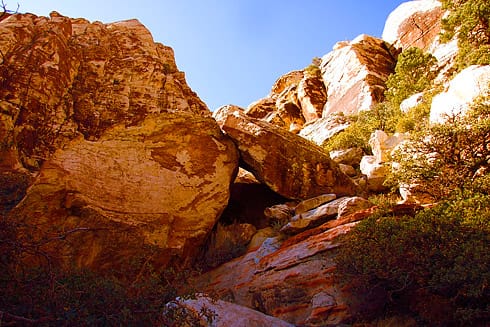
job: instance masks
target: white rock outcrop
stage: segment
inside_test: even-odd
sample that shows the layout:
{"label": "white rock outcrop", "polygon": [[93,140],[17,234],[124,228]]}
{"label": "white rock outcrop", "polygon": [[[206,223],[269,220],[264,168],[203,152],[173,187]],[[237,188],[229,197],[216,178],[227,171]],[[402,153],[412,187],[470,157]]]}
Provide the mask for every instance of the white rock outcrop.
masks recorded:
{"label": "white rock outcrop", "polygon": [[490,66],[479,66],[473,65],[463,70],[450,81],[445,92],[440,93],[433,98],[430,114],[430,123],[442,123],[446,121],[448,117],[464,113],[468,110],[477,97],[490,92]]}

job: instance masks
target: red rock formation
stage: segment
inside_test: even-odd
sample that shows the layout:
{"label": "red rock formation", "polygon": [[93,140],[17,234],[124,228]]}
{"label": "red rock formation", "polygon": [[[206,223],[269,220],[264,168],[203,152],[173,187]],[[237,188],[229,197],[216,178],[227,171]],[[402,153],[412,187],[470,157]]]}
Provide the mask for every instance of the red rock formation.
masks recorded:
{"label": "red rock formation", "polygon": [[330,221],[314,229],[309,230],[283,241],[277,239],[267,239],[260,248],[253,250],[244,256],[227,263],[199,277],[195,282],[195,286],[219,297],[282,319],[296,325],[307,326],[322,326],[339,324],[350,316],[349,308],[347,302],[352,295],[345,292],[336,282],[333,274],[335,267],[332,256],[338,246],[337,238],[350,230],[355,223],[371,214],[374,209],[368,209],[347,216],[341,219]]}
{"label": "red rock formation", "polygon": [[135,20],[106,24],[89,22],[83,19],[70,19],[53,12],[49,18],[25,14],[12,15],[1,21],[0,28],[1,34],[0,49],[3,56],[0,71],[0,97],[4,132],[9,136],[9,147],[3,151],[1,157],[7,152],[17,157],[24,167],[34,171],[65,141],[73,139],[82,133],[87,140],[96,140],[109,128],[119,123],[130,126],[138,124],[150,113],[185,111],[203,115],[209,115],[206,105],[190,90],[185,81],[184,74],[177,69],[171,48],[154,42],[150,33],[142,24]]}
{"label": "red rock formation", "polygon": [[258,180],[266,184],[274,191],[287,198],[294,199],[304,199],[327,193],[334,193],[340,195],[354,195],[357,191],[357,187],[346,175],[341,172],[337,164],[331,160],[326,152],[318,146],[294,134],[259,120],[248,117],[239,107],[226,106],[217,110],[214,115],[224,132],[234,140],[238,147],[241,157],[246,169],[254,173]]}
{"label": "red rock formation", "polygon": [[318,75],[313,75],[307,71],[292,71],[280,77],[274,84],[268,97],[259,100],[249,105],[245,113],[254,118],[258,118],[290,131],[294,133],[298,133],[306,122],[309,122],[321,117],[326,100],[326,90],[318,68]]}
{"label": "red rock formation", "polygon": [[389,75],[393,73],[396,62],[397,51],[384,41],[367,35],[361,35],[350,42],[338,42],[333,51],[323,57],[321,67],[327,93],[328,100],[324,109],[323,118],[332,113],[340,112],[346,114],[355,114],[363,110],[370,110],[373,105],[384,100],[385,82]]}
{"label": "red rock formation", "polygon": [[[9,213],[9,217],[25,224],[19,235],[29,241],[43,243],[41,251],[62,264],[84,266],[100,269],[113,269],[136,257],[149,256],[158,264],[166,264],[172,259],[190,262],[228,203],[229,188],[237,169],[238,154],[232,141],[224,136],[205,105],[186,84],[184,74],[178,71],[170,48],[154,42],[148,30],[136,20],[108,24],[64,17],[54,13],[49,18],[30,15],[12,15],[0,22],[2,62],[0,69],[0,135],[5,136],[0,152],[0,176],[15,179],[9,184],[19,184],[23,176],[35,176],[36,180],[20,203]],[[17,189],[14,202],[21,199],[26,185]],[[0,200],[11,203],[11,197]]]}
{"label": "red rock formation", "polygon": [[441,20],[443,13],[440,2],[435,0],[424,1],[408,1],[403,3],[394,10],[389,16],[386,21],[383,33],[383,39],[397,47],[405,49],[412,47],[417,47],[427,51],[441,31]]}

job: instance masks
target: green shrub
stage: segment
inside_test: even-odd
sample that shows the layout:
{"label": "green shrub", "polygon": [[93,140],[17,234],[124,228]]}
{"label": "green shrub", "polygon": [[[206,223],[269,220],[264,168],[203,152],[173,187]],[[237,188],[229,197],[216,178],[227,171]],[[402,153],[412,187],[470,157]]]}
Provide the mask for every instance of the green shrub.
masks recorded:
{"label": "green shrub", "polygon": [[321,72],[320,68],[316,65],[312,63],[304,69],[304,72],[306,76],[315,77],[321,77]]}
{"label": "green shrub", "polygon": [[370,147],[369,149],[368,143],[371,132],[369,129],[367,129],[359,123],[355,122],[339,133],[336,134],[324,142],[322,146],[326,151],[331,152],[329,151],[339,150],[357,147],[361,147],[366,153],[370,152]]}
{"label": "green shrub", "polygon": [[[185,280],[187,271],[179,272],[171,270],[155,271],[148,258],[129,258],[126,266],[110,272],[101,273],[74,267],[70,269],[58,269],[50,259],[48,254],[44,253],[34,245],[25,240],[20,240],[17,235],[18,224],[0,215],[0,324],[7,326],[13,325],[44,326],[148,326],[163,325],[162,314],[165,304],[174,299]],[[41,256],[47,264],[39,266],[31,266],[21,260],[24,253]]]}
{"label": "green shrub", "polygon": [[397,132],[419,132],[427,130],[429,127],[429,119],[432,102],[433,97],[437,94],[442,90],[442,86],[436,86],[424,92],[420,103],[414,107],[409,109],[408,112],[401,113],[397,120],[395,128]]}
{"label": "green shrub", "polygon": [[401,102],[413,94],[427,90],[431,85],[437,73],[436,67],[437,59],[432,55],[428,53],[424,53],[420,48],[412,47],[405,50],[398,56],[398,60],[395,69],[395,73],[389,76],[386,84],[388,89],[385,94],[387,100],[393,107],[399,107]]}
{"label": "green shrub", "polygon": [[[410,312],[425,324],[433,326],[482,326],[489,321],[490,297],[490,271],[487,266],[490,261],[490,195],[473,194],[470,198],[444,202],[433,208],[421,211],[413,217],[374,216],[358,224],[351,233],[347,234],[336,258],[338,275],[355,286],[359,296],[363,295],[366,301],[372,301],[369,294],[376,294],[377,299],[384,299],[379,304],[379,309],[387,311]],[[439,309],[443,310],[445,315],[437,314]]]}
{"label": "green shrub", "polygon": [[386,83],[387,87],[385,94],[386,100],[373,106],[370,110],[361,112],[356,116],[350,117],[351,125],[343,131],[335,135],[324,143],[323,147],[328,151],[358,147],[363,148],[366,153],[370,152],[368,142],[371,134],[376,130],[382,130],[388,133],[401,132],[423,129],[427,124],[433,92],[427,92],[421,105],[414,108],[407,114],[403,114],[400,109],[400,103],[409,96],[429,89],[436,74],[435,65],[437,60],[430,54],[425,54],[421,49],[412,47],[404,51],[399,55],[394,74],[390,75]]}
{"label": "green shrub", "polygon": [[458,41],[458,46],[459,50],[456,60],[457,68],[461,70],[471,65],[476,64],[481,65],[490,64],[490,2],[483,0],[441,0],[443,9],[448,10],[450,15],[442,19],[442,24],[443,32],[441,33],[443,41],[450,41],[456,34]]}
{"label": "green shrub", "polygon": [[383,130],[387,132],[395,132],[395,128],[398,119],[401,113],[399,109],[392,106],[387,103],[381,103],[376,105],[369,111],[362,111],[356,116],[347,117],[351,124],[349,127],[327,140],[322,146],[328,151],[330,151],[358,147],[363,148],[365,153],[370,153],[371,151],[368,145],[368,142],[371,135],[375,130]]}
{"label": "green shrub", "polygon": [[477,102],[466,115],[460,114],[451,117],[447,123],[434,125],[424,131],[412,134],[412,140],[400,151],[394,155],[394,161],[400,163],[389,178],[393,185],[399,183],[408,185],[414,182],[422,184],[426,191],[438,199],[460,194],[465,191],[482,192],[490,192],[490,186],[488,174],[490,167],[490,147],[488,146],[490,138],[490,103],[483,99]]}

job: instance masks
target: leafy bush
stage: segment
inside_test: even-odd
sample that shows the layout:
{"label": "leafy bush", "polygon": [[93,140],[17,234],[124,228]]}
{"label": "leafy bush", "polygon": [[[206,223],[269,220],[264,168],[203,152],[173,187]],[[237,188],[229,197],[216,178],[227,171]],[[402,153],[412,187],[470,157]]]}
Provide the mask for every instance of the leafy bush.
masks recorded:
{"label": "leafy bush", "polygon": [[49,256],[44,258],[48,265],[31,266],[20,259],[25,252],[40,256],[48,256],[37,248],[16,236],[17,224],[0,215],[0,308],[0,325],[70,326],[148,326],[161,325],[164,318],[162,314],[165,304],[177,295],[177,289],[182,286],[186,272],[178,272],[171,270],[155,271],[148,258],[128,258],[127,266],[104,274],[74,267],[70,269],[58,269],[55,265],[51,265]]}
{"label": "leafy bush", "polygon": [[490,183],[488,175],[490,168],[490,104],[487,100],[483,99],[476,103],[466,115],[460,114],[450,117],[450,121],[444,124],[437,124],[420,133],[415,133],[410,142],[394,156],[394,160],[400,164],[393,172],[389,180],[408,185],[415,182],[423,185],[427,192],[433,195],[437,200],[466,191],[489,193],[490,189]]}
{"label": "leafy bush", "polygon": [[370,111],[362,111],[357,116],[353,115],[346,118],[351,122],[351,125],[344,130],[327,140],[322,146],[328,151],[330,151],[358,147],[363,148],[365,153],[371,153],[368,143],[371,134],[376,130],[383,130],[389,132],[395,132],[395,128],[398,119],[401,113],[398,108],[395,108],[387,103],[382,103],[375,105]]}
{"label": "leafy bush", "polygon": [[366,301],[371,302],[370,294],[376,294],[377,300],[384,297],[384,301],[380,301],[378,309],[393,310],[400,312],[410,312],[425,324],[433,326],[483,326],[490,320],[490,290],[488,286],[490,281],[490,273],[488,266],[490,259],[490,195],[473,194],[470,198],[444,202],[433,208],[421,211],[413,217],[374,216],[358,224],[354,230],[345,236],[344,246],[340,248],[336,261],[338,274],[355,286],[360,294],[364,294]]}
{"label": "leafy bush", "polygon": [[321,77],[321,71],[318,65],[316,65],[312,63],[304,69],[304,72],[306,76],[315,77]]}
{"label": "leafy bush", "polygon": [[424,91],[420,103],[414,107],[410,108],[407,112],[401,113],[397,120],[395,128],[397,132],[420,132],[426,130],[429,126],[429,119],[431,106],[433,97],[437,94],[442,90],[442,86],[433,87],[429,90]]}
{"label": "leafy bush", "polygon": [[336,134],[324,142],[321,146],[328,152],[332,151],[358,147],[362,148],[366,153],[370,152],[370,148],[368,147],[368,143],[371,132],[368,126],[363,126],[362,123],[356,121],[350,125],[344,130]]}
{"label": "leafy bush", "polygon": [[457,68],[461,70],[471,65],[477,64],[479,65],[486,64],[490,64],[490,3],[485,0],[441,0],[442,8],[449,11],[449,15],[442,19],[442,28],[443,26],[442,40],[446,42],[450,40],[456,35],[458,40],[458,45],[459,51],[456,59],[457,63]]}
{"label": "leafy bush", "polygon": [[[391,179],[406,184],[417,182],[438,200],[439,204],[410,216],[397,217],[390,213],[389,208],[383,208],[376,214],[357,225],[353,231],[347,235],[337,257],[339,275],[346,279],[364,295],[364,303],[376,303],[378,312],[397,311],[402,314],[409,312],[419,320],[422,325],[441,326],[485,326],[490,320],[490,273],[488,266],[490,259],[490,160],[490,98],[481,98],[467,113],[452,116],[447,123],[433,126],[417,134],[395,159],[400,164]],[[374,319],[368,316],[364,313],[364,319]]]}
{"label": "leafy bush", "polygon": [[398,107],[403,100],[414,94],[428,89],[431,85],[437,73],[436,67],[437,59],[429,53],[425,53],[420,48],[412,47],[405,50],[398,56],[398,60],[395,69],[395,73],[389,76],[386,84],[388,88],[385,94],[387,100],[393,107]]}

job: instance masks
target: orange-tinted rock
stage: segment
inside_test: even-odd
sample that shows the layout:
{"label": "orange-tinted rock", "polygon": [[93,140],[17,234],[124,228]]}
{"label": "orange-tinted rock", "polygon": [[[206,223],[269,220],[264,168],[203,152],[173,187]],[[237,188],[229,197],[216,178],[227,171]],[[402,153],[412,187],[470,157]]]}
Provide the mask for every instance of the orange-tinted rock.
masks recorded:
{"label": "orange-tinted rock", "polygon": [[441,31],[441,19],[444,13],[441,7],[441,2],[434,0],[426,0],[424,1],[408,1],[401,4],[388,16],[383,33],[383,39],[397,47],[405,49],[412,47],[417,47],[427,51]]}
{"label": "orange-tinted rock", "polygon": [[269,186],[272,190],[287,198],[294,199],[304,199],[327,193],[334,193],[340,195],[352,195],[356,193],[357,187],[346,175],[341,172],[337,164],[330,159],[328,154],[320,147],[300,137],[265,122],[248,117],[239,107],[225,106],[217,110],[214,115],[224,132],[234,140],[238,147],[244,168],[254,173],[258,180]]}
{"label": "orange-tinted rock", "polygon": [[303,127],[305,123],[320,118],[326,101],[326,90],[321,75],[313,75],[305,71],[292,71],[280,77],[274,84],[268,97],[259,100],[249,105],[245,113],[251,117],[260,119],[272,124],[290,131],[297,134]]}
{"label": "orange-tinted rock", "polygon": [[270,116],[276,112],[276,100],[272,98],[267,97],[256,101],[249,105],[246,111],[247,115],[253,118],[262,119],[266,121],[270,121]]}
{"label": "orange-tinted rock", "polygon": [[350,309],[347,304],[349,298],[353,295],[345,293],[341,286],[337,284],[333,274],[335,270],[335,264],[332,258],[338,245],[338,236],[348,232],[356,222],[372,214],[373,209],[368,209],[327,223],[316,228],[297,235],[279,243],[273,239],[267,239],[260,248],[243,256],[225,264],[205,274],[195,281],[195,286],[206,291],[217,295],[221,298],[232,301],[237,304],[251,308],[300,326],[314,326],[337,325],[350,318]]}
{"label": "orange-tinted rock", "polygon": [[270,93],[270,97],[272,98],[276,98],[285,90],[292,85],[296,85],[302,80],[304,76],[304,72],[299,70],[295,70],[297,71],[292,71],[278,78],[272,87]]}
{"label": "orange-tinted rock", "polygon": [[38,178],[28,191],[22,202],[10,212],[11,217],[21,220],[27,226],[21,233],[27,235],[31,234],[35,241],[49,235],[57,236],[74,230],[78,231],[57,242],[48,243],[43,250],[66,266],[71,264],[98,269],[107,269],[120,266],[130,258],[143,255],[146,248],[153,247],[153,260],[159,265],[167,264],[171,258],[188,264],[193,259],[227,204],[229,196],[229,186],[237,167],[237,154],[232,142],[222,134],[212,117],[200,117],[190,113],[174,113],[163,116],[150,116],[137,126],[127,127],[119,125],[107,131],[96,141],[88,141],[80,137],[55,152],[54,156],[43,165]]}
{"label": "orange-tinted rock", "polygon": [[301,105],[302,114],[306,122],[314,121],[314,120],[322,117],[323,109],[325,104],[327,100],[327,94],[325,86],[323,80],[320,76],[310,76],[306,75],[299,83],[297,92],[299,101]]}
{"label": "orange-tinted rock", "polygon": [[2,109],[2,121],[10,122],[1,126],[13,141],[7,149],[1,149],[0,158],[6,153],[16,154],[23,166],[32,170],[38,170],[43,161],[49,158],[57,147],[81,134],[88,140],[96,140],[110,127],[120,123],[135,125],[142,121],[146,115],[178,111],[209,115],[207,107],[186,84],[184,74],[177,69],[171,48],[154,42],[149,31],[139,21],[131,20],[109,24],[91,23],[83,19],[72,19],[53,13],[50,18],[26,14],[12,15],[0,22],[0,49],[4,57],[0,71],[0,105]]}
{"label": "orange-tinted rock", "polygon": [[273,121],[270,121],[277,126],[283,126],[287,130],[294,133],[298,133],[301,129],[305,121],[302,112],[301,105],[298,99],[298,84],[293,84],[284,89],[278,96],[276,102],[276,109],[277,111],[276,116],[280,119],[280,123],[278,124]]}
{"label": "orange-tinted rock", "polygon": [[370,109],[375,104],[384,100],[384,93],[386,89],[385,83],[389,75],[395,70],[397,51],[384,41],[367,35],[361,35],[350,42],[338,43],[333,51],[323,57],[321,68],[327,92],[328,99],[323,112],[323,118],[334,112],[341,112],[345,114],[355,114],[361,111]]}
{"label": "orange-tinted rock", "polygon": [[[136,20],[106,24],[65,17],[53,12],[49,18],[26,14],[11,15],[0,21],[0,49],[3,56],[0,68],[0,174],[0,178],[9,182],[0,188],[0,206],[14,206],[24,195],[33,177],[38,177],[23,199],[8,215],[13,219],[19,219],[26,224],[21,233],[22,237],[32,234],[33,240],[52,239],[41,249],[64,264],[109,269],[152,252],[154,262],[165,264],[172,258],[182,261],[190,261],[226,206],[229,198],[229,188],[237,169],[238,155],[233,142],[223,135],[206,106],[186,84],[184,74],[177,69],[171,48],[155,43],[149,31]],[[155,251],[144,252],[154,246]]]}

